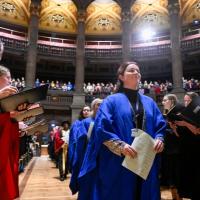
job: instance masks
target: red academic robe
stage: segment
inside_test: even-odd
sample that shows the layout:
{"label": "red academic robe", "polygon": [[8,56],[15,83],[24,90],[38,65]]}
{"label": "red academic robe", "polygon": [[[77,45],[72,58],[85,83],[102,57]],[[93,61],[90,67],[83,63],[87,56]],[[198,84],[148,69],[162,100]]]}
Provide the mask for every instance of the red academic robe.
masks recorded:
{"label": "red academic robe", "polygon": [[61,149],[63,144],[64,144],[64,141],[61,139],[60,134],[61,134],[60,131],[58,131],[55,133],[54,140],[54,147],[55,153],[58,153],[60,149]]}
{"label": "red academic robe", "polygon": [[18,197],[19,196],[18,181],[18,172],[19,150],[19,134],[18,123],[11,122],[9,113],[3,113],[5,114],[0,114],[0,199],[3,200],[12,200]]}

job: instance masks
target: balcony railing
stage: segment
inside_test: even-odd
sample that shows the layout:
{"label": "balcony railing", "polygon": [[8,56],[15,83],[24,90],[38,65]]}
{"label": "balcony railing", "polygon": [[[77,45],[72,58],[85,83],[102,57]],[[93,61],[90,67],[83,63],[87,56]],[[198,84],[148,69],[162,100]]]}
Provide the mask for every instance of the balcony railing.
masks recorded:
{"label": "balcony railing", "polygon": [[74,48],[67,48],[54,46],[50,46],[46,45],[38,44],[38,53],[42,55],[52,56],[50,55],[65,57],[75,57],[76,53],[76,49]]}
{"label": "balcony railing", "polygon": [[[76,41],[71,39],[55,38],[49,37],[39,36],[38,45],[38,54],[41,55],[67,58],[75,58],[76,54]],[[155,38],[150,41],[146,42],[138,41],[134,41],[134,43],[131,47],[131,53],[132,57],[136,59],[140,59],[146,57],[166,56],[170,55],[170,43],[169,36],[161,38]],[[86,58],[110,58],[117,59],[122,57],[122,49],[120,41],[86,41],[85,46],[85,52]],[[27,34],[19,32],[8,29],[0,28],[0,38],[5,45],[5,50],[12,50],[16,52],[26,52],[28,45]],[[200,50],[200,35],[199,30],[195,32],[191,32],[195,35],[186,34],[182,40],[181,47],[183,52],[190,52]]]}

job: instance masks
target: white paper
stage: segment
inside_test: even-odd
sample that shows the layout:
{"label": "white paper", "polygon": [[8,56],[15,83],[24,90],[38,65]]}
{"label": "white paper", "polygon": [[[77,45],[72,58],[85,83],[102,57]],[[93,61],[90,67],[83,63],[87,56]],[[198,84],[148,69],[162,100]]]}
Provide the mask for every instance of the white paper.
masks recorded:
{"label": "white paper", "polygon": [[136,129],[133,129],[132,132],[135,136],[135,138],[131,146],[136,150],[137,154],[138,155],[134,158],[132,158],[128,156],[126,156],[122,164],[124,167],[130,170],[141,177],[146,180],[152,166],[156,153],[154,149],[155,140],[148,134],[143,131],[144,130],[138,129],[135,131]]}

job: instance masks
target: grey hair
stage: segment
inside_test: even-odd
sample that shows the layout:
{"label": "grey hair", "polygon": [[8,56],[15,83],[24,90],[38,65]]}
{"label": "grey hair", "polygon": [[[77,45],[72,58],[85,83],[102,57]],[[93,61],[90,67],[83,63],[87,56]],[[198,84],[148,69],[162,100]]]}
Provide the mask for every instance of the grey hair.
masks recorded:
{"label": "grey hair", "polygon": [[103,100],[99,98],[97,98],[93,100],[91,104],[91,109],[94,110],[94,106],[99,103],[102,103]]}
{"label": "grey hair", "polygon": [[163,97],[165,97],[172,101],[172,105],[174,106],[178,103],[178,99],[176,95],[174,94],[168,94]]}
{"label": "grey hair", "polygon": [[5,67],[2,65],[0,65],[0,76],[4,75],[10,72],[10,70],[6,67]]}

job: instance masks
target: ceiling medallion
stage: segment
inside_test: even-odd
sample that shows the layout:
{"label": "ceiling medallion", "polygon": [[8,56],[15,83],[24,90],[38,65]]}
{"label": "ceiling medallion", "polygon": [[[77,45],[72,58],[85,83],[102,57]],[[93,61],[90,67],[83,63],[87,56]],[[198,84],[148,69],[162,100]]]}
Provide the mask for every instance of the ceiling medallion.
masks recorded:
{"label": "ceiling medallion", "polygon": [[64,17],[63,16],[59,14],[56,14],[52,16],[51,20],[56,23],[63,23],[64,21]]}
{"label": "ceiling medallion", "polygon": [[147,22],[152,22],[157,21],[157,14],[153,13],[152,14],[148,14],[143,17],[143,20]]}
{"label": "ceiling medallion", "polygon": [[3,3],[2,3],[1,7],[2,5],[2,10],[6,12],[13,12],[15,10],[15,6],[14,5],[10,3],[5,2]]}
{"label": "ceiling medallion", "polygon": [[98,26],[107,27],[110,25],[110,20],[106,18],[100,18],[97,23],[98,23]]}
{"label": "ceiling medallion", "polygon": [[196,8],[200,10],[200,3],[199,1],[196,5]]}

